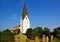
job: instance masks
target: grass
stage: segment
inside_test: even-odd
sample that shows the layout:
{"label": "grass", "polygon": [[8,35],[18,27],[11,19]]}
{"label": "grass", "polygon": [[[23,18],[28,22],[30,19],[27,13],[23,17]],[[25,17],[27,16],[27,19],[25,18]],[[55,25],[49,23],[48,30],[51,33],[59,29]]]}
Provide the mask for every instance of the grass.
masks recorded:
{"label": "grass", "polygon": [[53,42],[60,42],[60,39],[54,38]]}

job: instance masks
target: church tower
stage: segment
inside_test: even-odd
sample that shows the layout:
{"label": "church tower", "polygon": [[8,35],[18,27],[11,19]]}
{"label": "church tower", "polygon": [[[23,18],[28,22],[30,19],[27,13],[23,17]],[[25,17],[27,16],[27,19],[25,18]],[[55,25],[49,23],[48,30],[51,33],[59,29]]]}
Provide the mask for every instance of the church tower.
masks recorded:
{"label": "church tower", "polygon": [[26,7],[26,4],[24,4],[23,12],[20,20],[20,30],[22,33],[26,33],[27,29],[30,28],[30,22],[28,14]]}

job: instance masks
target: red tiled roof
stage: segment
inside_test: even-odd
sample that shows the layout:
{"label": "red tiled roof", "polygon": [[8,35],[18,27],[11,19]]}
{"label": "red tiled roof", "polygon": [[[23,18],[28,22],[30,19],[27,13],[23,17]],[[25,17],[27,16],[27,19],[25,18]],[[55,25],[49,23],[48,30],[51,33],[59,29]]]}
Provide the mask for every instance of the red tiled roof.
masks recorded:
{"label": "red tiled roof", "polygon": [[18,26],[13,27],[12,31],[13,30],[15,30],[19,29],[20,25]]}

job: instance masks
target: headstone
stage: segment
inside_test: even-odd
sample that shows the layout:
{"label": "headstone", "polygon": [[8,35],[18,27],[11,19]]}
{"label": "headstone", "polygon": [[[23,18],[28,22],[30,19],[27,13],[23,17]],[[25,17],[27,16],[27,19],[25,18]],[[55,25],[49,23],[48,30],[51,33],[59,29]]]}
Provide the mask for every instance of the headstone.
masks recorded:
{"label": "headstone", "polygon": [[45,42],[45,35],[43,35],[42,41]]}
{"label": "headstone", "polygon": [[35,38],[35,42],[39,42],[39,39],[37,35]]}
{"label": "headstone", "polygon": [[49,38],[50,37],[46,36],[46,42],[49,42]]}
{"label": "headstone", "polygon": [[51,35],[51,42],[53,42],[53,35]]}

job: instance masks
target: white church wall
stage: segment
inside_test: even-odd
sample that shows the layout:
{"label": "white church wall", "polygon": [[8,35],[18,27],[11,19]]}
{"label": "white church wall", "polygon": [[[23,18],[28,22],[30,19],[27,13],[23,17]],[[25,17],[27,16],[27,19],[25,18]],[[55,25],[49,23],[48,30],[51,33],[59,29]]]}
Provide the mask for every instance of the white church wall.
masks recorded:
{"label": "white church wall", "polygon": [[30,21],[28,17],[28,15],[26,15],[23,21],[23,33],[26,33],[27,29],[30,28]]}

